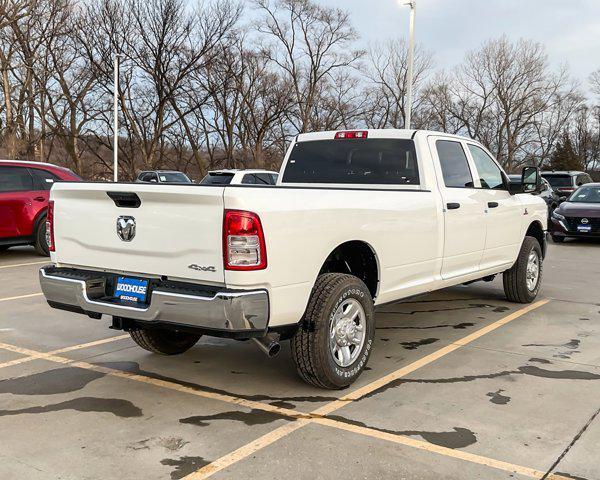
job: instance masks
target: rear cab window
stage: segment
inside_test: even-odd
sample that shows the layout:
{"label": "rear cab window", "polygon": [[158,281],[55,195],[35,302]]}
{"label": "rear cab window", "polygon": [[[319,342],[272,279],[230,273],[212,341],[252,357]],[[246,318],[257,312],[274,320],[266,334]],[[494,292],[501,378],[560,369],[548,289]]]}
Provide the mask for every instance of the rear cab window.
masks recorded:
{"label": "rear cab window", "polygon": [[226,185],[230,184],[234,176],[233,173],[226,172],[222,173],[221,172],[217,173],[209,173],[201,180],[200,185]]}
{"label": "rear cab window", "polygon": [[543,177],[548,181],[551,186],[555,188],[560,187],[572,187],[573,183],[572,176],[565,174],[544,174]]}
{"label": "rear cab window", "polygon": [[273,185],[276,183],[276,179],[274,180],[272,175],[265,173],[251,173],[249,174],[245,174],[242,180],[241,184],[265,185]]}
{"label": "rear cab window", "polygon": [[403,186],[420,184],[419,173],[414,142],[410,139],[357,138],[353,139],[344,139],[300,141],[295,144],[289,156],[282,179],[282,183],[366,185],[396,185]]}

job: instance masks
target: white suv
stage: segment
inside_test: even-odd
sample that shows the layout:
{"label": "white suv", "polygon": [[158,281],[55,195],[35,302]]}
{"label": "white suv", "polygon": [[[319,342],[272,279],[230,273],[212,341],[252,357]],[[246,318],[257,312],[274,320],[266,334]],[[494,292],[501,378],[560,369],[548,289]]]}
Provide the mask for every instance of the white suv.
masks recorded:
{"label": "white suv", "polygon": [[207,185],[238,185],[242,184],[265,185],[275,185],[278,177],[278,172],[263,170],[248,170],[225,169],[219,170],[209,171],[207,175],[201,180],[200,184]]}

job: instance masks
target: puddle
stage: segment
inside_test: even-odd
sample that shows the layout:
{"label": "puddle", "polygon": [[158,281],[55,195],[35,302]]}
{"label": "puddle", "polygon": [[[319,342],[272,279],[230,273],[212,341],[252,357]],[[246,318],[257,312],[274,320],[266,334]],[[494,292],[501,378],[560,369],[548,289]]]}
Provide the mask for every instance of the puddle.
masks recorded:
{"label": "puddle", "polygon": [[121,399],[90,397],[81,397],[59,403],[42,406],[31,407],[15,410],[0,410],[0,417],[27,414],[37,414],[69,410],[73,410],[83,412],[110,413],[121,418],[142,417],[142,410],[129,401]]}
{"label": "puddle", "polygon": [[170,459],[168,458],[161,460],[160,464],[167,466],[176,467],[170,474],[171,480],[176,480],[181,479],[207,465],[210,463],[202,457],[196,456],[195,457],[189,456],[184,456],[177,459]]}
{"label": "puddle", "polygon": [[437,338],[427,338],[418,341],[410,342],[401,342],[400,345],[402,345],[404,349],[411,350],[415,350],[420,347],[426,345],[432,344],[440,340]]}
{"label": "puddle", "polygon": [[419,436],[428,442],[437,445],[453,449],[464,448],[477,442],[476,435],[470,430],[466,428],[454,427],[452,431],[443,432],[408,430],[393,430],[375,427],[365,424],[365,423],[349,419],[341,416],[333,415],[328,415],[327,418],[345,423],[354,425],[396,435],[409,436]]}
{"label": "puddle", "polygon": [[416,330],[437,329],[442,328],[465,329],[471,327],[476,323],[464,322],[463,323],[453,324],[444,324],[429,326],[394,326],[376,327],[376,330]]}
{"label": "puddle", "polygon": [[248,426],[263,425],[271,423],[278,420],[294,421],[296,419],[261,410],[253,409],[249,412],[239,411],[229,411],[211,415],[193,416],[180,419],[179,422],[183,424],[189,424],[202,427],[207,426],[213,421],[226,420],[241,422]]}
{"label": "puddle", "polygon": [[49,395],[67,393],[77,391],[82,389],[91,382],[105,376],[105,374],[89,370],[72,367],[64,367],[20,377],[0,381],[0,393],[10,393],[16,395]]}
{"label": "puddle", "polygon": [[489,397],[490,397],[490,402],[491,402],[498,405],[505,405],[510,402],[511,398],[511,397],[503,395],[501,394],[506,390],[500,389],[495,392],[490,392],[485,395]]}

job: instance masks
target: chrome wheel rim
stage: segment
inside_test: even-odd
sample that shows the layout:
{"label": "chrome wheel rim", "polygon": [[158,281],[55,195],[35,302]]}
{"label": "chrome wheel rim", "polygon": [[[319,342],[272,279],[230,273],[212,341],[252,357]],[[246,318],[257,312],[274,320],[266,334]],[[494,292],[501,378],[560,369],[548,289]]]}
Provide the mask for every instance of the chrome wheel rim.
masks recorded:
{"label": "chrome wheel rim", "polygon": [[534,291],[537,286],[539,277],[540,268],[540,264],[539,257],[536,251],[532,250],[529,255],[527,265],[526,271],[526,275],[527,287],[529,291]]}
{"label": "chrome wheel rim", "polygon": [[336,310],[333,316],[330,327],[330,351],[336,364],[341,367],[347,367],[353,364],[359,356],[365,341],[366,323],[366,316],[363,307],[357,300],[351,298],[342,302]]}

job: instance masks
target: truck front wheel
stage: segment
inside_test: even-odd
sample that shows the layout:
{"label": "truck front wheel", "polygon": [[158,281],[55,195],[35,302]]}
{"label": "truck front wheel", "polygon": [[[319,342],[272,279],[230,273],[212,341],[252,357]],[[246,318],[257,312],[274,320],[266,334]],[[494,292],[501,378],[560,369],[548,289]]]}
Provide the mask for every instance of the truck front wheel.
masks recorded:
{"label": "truck front wheel", "polygon": [[367,364],[372,348],[375,329],[373,300],[367,287],[359,278],[347,274],[330,273],[319,276],[312,291],[306,311],[301,324],[291,341],[292,358],[301,378],[308,383],[321,388],[334,389],[342,389],[353,383],[360,375]]}
{"label": "truck front wheel", "polygon": [[168,330],[156,329],[134,329],[129,332],[132,338],[139,346],[148,351],[162,355],[175,355],[183,353],[188,350],[196,344],[201,336],[187,333]]}
{"label": "truck front wheel", "polygon": [[537,239],[526,235],[524,240],[516,262],[511,268],[503,273],[503,284],[505,293],[508,300],[517,303],[531,303],[536,297],[540,287],[543,269],[543,257],[541,247]]}

